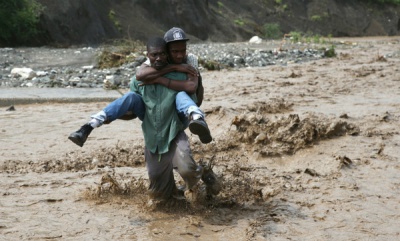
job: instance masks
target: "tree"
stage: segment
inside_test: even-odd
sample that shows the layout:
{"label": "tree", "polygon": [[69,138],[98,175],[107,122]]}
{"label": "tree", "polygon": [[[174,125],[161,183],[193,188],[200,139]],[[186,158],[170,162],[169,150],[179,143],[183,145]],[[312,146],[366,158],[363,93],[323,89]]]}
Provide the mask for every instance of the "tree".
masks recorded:
{"label": "tree", "polygon": [[34,0],[0,0],[0,45],[9,45],[14,46],[14,45],[27,43],[38,34],[38,26],[40,13],[42,12],[43,8],[41,5]]}

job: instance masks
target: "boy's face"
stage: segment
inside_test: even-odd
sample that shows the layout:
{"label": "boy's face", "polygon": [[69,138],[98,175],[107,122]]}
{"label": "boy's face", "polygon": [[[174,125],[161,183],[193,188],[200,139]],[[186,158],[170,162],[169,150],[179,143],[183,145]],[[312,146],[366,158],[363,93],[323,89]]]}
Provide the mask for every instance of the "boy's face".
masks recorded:
{"label": "boy's face", "polygon": [[156,69],[160,69],[167,65],[167,56],[166,49],[163,47],[150,47],[148,50],[147,56],[149,59],[152,67],[153,67]]}
{"label": "boy's face", "polygon": [[175,41],[177,42],[172,42],[168,43],[168,48],[170,60],[172,63],[173,64],[181,64],[184,62],[186,55],[186,41]]}

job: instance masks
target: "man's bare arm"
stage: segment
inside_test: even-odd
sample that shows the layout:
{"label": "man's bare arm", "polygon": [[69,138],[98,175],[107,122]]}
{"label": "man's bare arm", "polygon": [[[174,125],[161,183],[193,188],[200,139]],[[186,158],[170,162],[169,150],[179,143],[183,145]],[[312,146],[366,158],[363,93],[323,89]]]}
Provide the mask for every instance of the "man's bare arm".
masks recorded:
{"label": "man's bare arm", "polygon": [[193,67],[187,64],[170,64],[163,68],[159,70],[157,70],[154,68],[146,64],[142,64],[140,68],[137,70],[136,75],[136,79],[145,82],[151,81],[164,75],[171,72],[182,72],[186,73],[190,75],[198,75],[198,74],[197,70]]}
{"label": "man's bare arm", "polygon": [[167,78],[162,76],[152,80],[144,82],[141,85],[159,84],[176,91],[184,91],[190,94],[196,93],[196,91],[198,84],[198,76],[196,75],[189,75],[188,73],[188,79],[186,80],[175,80]]}

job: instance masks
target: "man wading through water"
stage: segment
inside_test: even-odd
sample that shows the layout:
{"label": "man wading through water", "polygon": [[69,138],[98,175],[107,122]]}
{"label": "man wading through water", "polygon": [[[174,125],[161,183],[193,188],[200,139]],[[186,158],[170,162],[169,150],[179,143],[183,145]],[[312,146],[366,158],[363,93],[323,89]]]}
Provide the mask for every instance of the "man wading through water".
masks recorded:
{"label": "man wading through water", "polygon": [[[178,197],[180,192],[176,186],[173,174],[173,168],[180,174],[185,182],[185,196],[191,200],[195,194],[194,190],[201,177],[206,185],[208,194],[217,194],[220,188],[214,173],[209,169],[205,172],[203,167],[196,164],[191,155],[188,139],[184,131],[185,125],[181,122],[175,109],[175,99],[178,92],[161,85],[138,82],[134,76],[132,88],[133,92],[128,93],[108,105],[104,110],[106,117],[103,121],[112,121],[122,116],[127,112],[132,111],[139,119],[143,120],[142,127],[145,139],[145,159],[150,181],[150,192],[152,197],[165,200],[173,196]],[[151,67],[157,70],[161,70],[167,63],[167,56],[165,46],[165,41],[160,38],[150,40],[147,46],[147,55],[150,61]],[[186,79],[186,73],[171,72],[163,76],[168,80],[168,84],[173,81],[175,83]],[[82,131],[80,130],[70,135],[70,140],[72,135]]]}

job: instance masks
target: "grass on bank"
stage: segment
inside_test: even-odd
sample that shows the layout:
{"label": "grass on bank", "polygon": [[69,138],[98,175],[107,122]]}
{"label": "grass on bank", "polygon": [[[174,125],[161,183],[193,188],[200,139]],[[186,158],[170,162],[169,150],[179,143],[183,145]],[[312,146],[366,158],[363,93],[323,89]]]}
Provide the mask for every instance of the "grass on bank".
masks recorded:
{"label": "grass on bank", "polygon": [[116,40],[105,46],[103,50],[98,57],[98,67],[101,69],[108,68],[117,67],[130,62],[134,61],[139,55],[143,55],[145,48],[145,44],[141,41],[125,39],[120,40]]}

